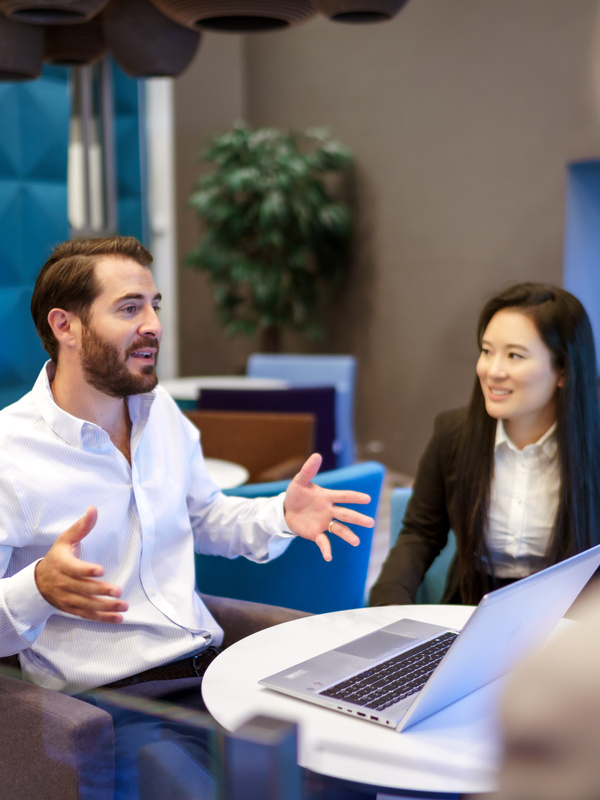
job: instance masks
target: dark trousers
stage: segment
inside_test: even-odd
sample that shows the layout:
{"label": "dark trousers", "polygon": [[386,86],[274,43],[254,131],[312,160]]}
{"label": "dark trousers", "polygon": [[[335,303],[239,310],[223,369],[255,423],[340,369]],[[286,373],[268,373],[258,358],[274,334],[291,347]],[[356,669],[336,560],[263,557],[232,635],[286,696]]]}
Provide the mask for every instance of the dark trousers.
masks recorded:
{"label": "dark trousers", "polygon": [[[115,800],[190,800],[217,800],[217,778],[222,772],[222,765],[219,759],[214,728],[201,696],[201,678],[176,680],[148,682],[116,690],[110,693],[94,691],[82,698],[109,712],[113,719],[115,742],[116,779]],[[376,789],[326,777],[303,770],[303,800],[375,800]],[[154,701],[205,714],[206,730],[192,724],[200,718],[192,712],[188,721],[169,718],[165,710],[161,713]],[[142,709],[128,707],[127,700],[130,696],[139,699]]]}
{"label": "dark trousers", "polygon": [[[186,788],[193,789],[191,796],[200,800],[213,800],[217,795],[217,783],[214,776],[220,774],[216,751],[214,727],[202,701],[200,677],[173,680],[148,682],[107,692],[97,691],[87,694],[81,698],[105,710],[112,716],[115,742],[115,800],[177,800],[177,796],[185,797]],[[191,711],[187,719],[183,716],[176,711],[182,707]],[[204,726],[196,724],[199,720],[205,722]],[[169,769],[160,769],[166,764]]]}

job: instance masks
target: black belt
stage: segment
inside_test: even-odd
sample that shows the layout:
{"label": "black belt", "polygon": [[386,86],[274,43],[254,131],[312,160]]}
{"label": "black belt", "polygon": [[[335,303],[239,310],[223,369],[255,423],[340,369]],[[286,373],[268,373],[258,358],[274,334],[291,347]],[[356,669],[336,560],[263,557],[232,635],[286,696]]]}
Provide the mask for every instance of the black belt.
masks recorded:
{"label": "black belt", "polygon": [[160,666],[148,669],[139,673],[102,685],[98,689],[116,689],[141,683],[151,681],[179,679],[193,677],[202,677],[210,664],[221,652],[219,648],[213,647],[208,648],[194,655]]}

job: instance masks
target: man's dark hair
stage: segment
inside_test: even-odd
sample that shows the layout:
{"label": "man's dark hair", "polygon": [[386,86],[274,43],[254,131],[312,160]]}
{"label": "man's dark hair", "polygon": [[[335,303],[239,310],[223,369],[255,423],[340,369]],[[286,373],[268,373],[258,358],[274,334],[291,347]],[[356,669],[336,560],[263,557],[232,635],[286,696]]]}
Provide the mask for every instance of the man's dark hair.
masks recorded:
{"label": "man's dark hair", "polygon": [[95,265],[104,257],[132,259],[142,266],[148,267],[153,262],[153,257],[145,247],[134,237],[115,236],[106,238],[94,238],[71,240],[58,245],[39,273],[33,292],[31,303],[31,313],[38,333],[45,349],[56,364],[58,357],[58,343],[48,322],[49,312],[54,308],[59,308],[76,314],[86,325],[88,321],[91,305],[101,290],[95,275]]}

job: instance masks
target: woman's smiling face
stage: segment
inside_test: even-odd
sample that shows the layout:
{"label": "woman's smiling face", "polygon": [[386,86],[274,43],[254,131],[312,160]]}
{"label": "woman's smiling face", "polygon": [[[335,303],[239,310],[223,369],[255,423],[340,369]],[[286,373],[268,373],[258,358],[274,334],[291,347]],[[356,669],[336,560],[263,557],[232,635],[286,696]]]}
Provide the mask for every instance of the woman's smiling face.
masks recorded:
{"label": "woman's smiling face", "polygon": [[557,392],[563,381],[562,372],[553,365],[551,352],[542,340],[531,317],[514,309],[505,309],[496,313],[489,322],[482,337],[481,350],[476,369],[485,401],[486,410],[491,417],[504,420],[507,434],[516,445],[521,448],[538,440],[556,420]]}

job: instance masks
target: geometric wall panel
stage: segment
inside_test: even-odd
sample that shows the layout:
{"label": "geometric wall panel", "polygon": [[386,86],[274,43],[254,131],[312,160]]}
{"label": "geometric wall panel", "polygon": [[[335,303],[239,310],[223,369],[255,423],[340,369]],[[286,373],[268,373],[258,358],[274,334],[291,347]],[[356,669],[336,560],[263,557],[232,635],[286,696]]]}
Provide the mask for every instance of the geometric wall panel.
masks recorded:
{"label": "geometric wall panel", "polygon": [[597,363],[597,371],[600,376],[600,159],[589,160],[568,165],[563,278],[563,286],[580,300],[589,315],[594,333]]}
{"label": "geometric wall panel", "polygon": [[70,105],[68,87],[68,69],[47,66],[39,79],[25,83],[3,83],[0,87],[0,275],[0,326],[5,335],[5,347],[0,348],[0,406],[13,401],[30,388],[46,357],[34,328],[29,309],[32,289],[39,270],[55,244],[68,238],[69,230],[67,215],[67,161]]}
{"label": "geometric wall panel", "polygon": [[144,81],[130,78],[113,62],[112,68],[113,80],[117,199],[117,225],[119,234],[134,236],[147,245],[149,244],[146,169],[146,161],[143,99],[145,90]]}

